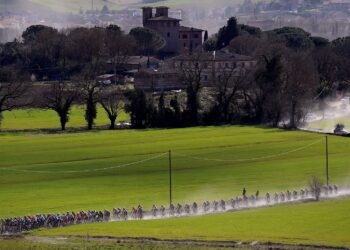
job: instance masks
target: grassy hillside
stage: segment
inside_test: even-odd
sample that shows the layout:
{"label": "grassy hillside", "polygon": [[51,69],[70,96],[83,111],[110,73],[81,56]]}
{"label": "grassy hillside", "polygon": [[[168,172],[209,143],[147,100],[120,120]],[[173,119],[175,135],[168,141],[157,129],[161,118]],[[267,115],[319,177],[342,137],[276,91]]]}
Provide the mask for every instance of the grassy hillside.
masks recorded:
{"label": "grassy hillside", "polygon": [[[218,199],[227,199],[240,194],[243,187],[247,188],[248,192],[254,192],[258,189],[263,193],[304,187],[311,175],[324,176],[325,162],[323,136],[310,133],[253,127],[228,126],[230,127],[209,127],[165,130],[123,131],[101,131],[86,133],[52,135],[38,134],[0,134],[0,217],[14,216],[40,213],[73,211],[119,207],[129,207],[142,204],[149,208],[154,203],[168,205],[168,160],[166,155],[156,159],[140,162],[164,153],[170,148],[173,152],[173,174],[174,202],[188,202]],[[343,185],[349,183],[350,175],[348,164],[350,159],[348,138],[330,137],[330,169],[331,181]],[[132,162],[140,163],[133,165],[122,165]],[[180,154],[198,157],[194,158],[185,157]]]}
{"label": "grassy hillside", "polygon": [[[55,111],[49,110],[29,109],[24,110],[14,110],[10,112],[4,112],[3,118],[1,125],[1,130],[23,130],[46,129],[59,129],[60,127],[59,118]],[[76,106],[71,110],[70,119],[67,125],[67,129],[68,128],[86,127],[86,122],[84,118],[84,107],[80,106]],[[98,107],[97,120],[96,118],[95,125],[98,126],[104,126],[109,124],[109,120],[105,112],[102,107]],[[118,121],[129,121],[129,116],[125,113],[121,113],[118,118]]]}
{"label": "grassy hillside", "polygon": [[339,246],[350,247],[350,240],[349,236],[350,224],[350,217],[348,213],[350,206],[350,199],[333,201],[327,201],[319,203],[309,203],[297,205],[285,205],[269,208],[264,208],[216,215],[212,215],[197,217],[162,220],[119,222],[76,226],[51,230],[42,230],[34,233],[34,235],[55,236],[79,235],[100,236],[129,237],[149,237],[161,239],[192,239],[203,240],[261,242],[272,242],[298,244],[309,244]]}

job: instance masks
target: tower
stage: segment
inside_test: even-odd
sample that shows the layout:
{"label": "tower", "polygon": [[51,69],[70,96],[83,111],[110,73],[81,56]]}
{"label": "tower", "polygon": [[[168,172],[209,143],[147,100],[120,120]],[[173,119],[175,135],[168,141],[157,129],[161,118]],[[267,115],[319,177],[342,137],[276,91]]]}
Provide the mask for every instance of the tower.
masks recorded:
{"label": "tower", "polygon": [[145,26],[147,22],[147,20],[153,17],[152,10],[153,12],[153,8],[151,7],[144,7],[142,8],[143,12],[143,26]]}
{"label": "tower", "polygon": [[162,6],[161,7],[157,7],[156,10],[156,17],[160,17],[160,16],[164,17],[168,17],[169,9],[168,7]]}

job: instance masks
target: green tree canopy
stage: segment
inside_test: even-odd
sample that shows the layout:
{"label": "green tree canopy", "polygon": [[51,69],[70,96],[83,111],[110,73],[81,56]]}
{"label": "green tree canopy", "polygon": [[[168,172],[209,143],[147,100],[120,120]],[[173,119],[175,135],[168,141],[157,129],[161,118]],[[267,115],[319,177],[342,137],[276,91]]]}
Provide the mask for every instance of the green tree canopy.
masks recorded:
{"label": "green tree canopy", "polygon": [[266,32],[268,36],[271,41],[285,44],[285,46],[294,49],[308,49],[314,47],[314,43],[309,33],[300,28],[292,27],[285,27],[277,29],[276,29]]}
{"label": "green tree canopy", "polygon": [[150,54],[158,51],[163,48],[166,44],[165,40],[160,34],[155,31],[151,29],[139,27],[138,27],[136,28],[135,28],[130,31],[130,35],[134,38],[138,46],[139,50],[139,52],[145,55],[150,55]]}
{"label": "green tree canopy", "polygon": [[242,34],[247,33],[250,35],[257,36],[257,37],[261,37],[262,33],[261,29],[257,27],[241,24],[239,24],[238,27],[239,27],[240,35],[244,35]]}
{"label": "green tree canopy", "polygon": [[52,36],[57,35],[58,32],[56,28],[55,30],[54,28],[42,25],[33,25],[29,27],[22,33],[22,36],[24,43],[33,42],[35,42],[39,35],[43,34],[44,32],[48,35],[46,36]]}
{"label": "green tree canopy", "polygon": [[232,39],[238,36],[239,34],[239,29],[237,24],[237,20],[235,17],[231,17],[227,22],[227,25],[223,27],[219,30],[218,35],[216,46],[216,49],[220,49],[225,47],[228,46]]}

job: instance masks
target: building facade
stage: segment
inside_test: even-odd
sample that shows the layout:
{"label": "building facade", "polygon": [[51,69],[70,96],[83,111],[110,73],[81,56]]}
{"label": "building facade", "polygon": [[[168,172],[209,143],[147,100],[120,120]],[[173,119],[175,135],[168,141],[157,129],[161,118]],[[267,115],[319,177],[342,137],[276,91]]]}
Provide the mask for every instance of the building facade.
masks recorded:
{"label": "building facade", "polygon": [[180,25],[181,20],[176,18],[169,17],[169,7],[156,7],[155,10],[151,7],[143,7],[143,27],[151,29],[157,31],[166,41],[166,46],[160,51],[167,54],[177,54],[183,52],[187,50],[192,50],[203,45],[203,30],[198,29],[189,27],[185,27]]}
{"label": "building facade", "polygon": [[203,45],[203,30],[195,28],[191,28],[182,26],[181,25],[179,29],[178,44],[178,52],[181,53],[188,51],[192,51],[199,47]]}
{"label": "building facade", "polygon": [[233,53],[226,49],[221,50],[212,52],[204,52],[197,54],[191,55],[187,54],[183,54],[172,59],[174,67],[181,75],[181,68],[190,69],[196,67],[200,70],[201,83],[203,86],[210,87],[216,85],[218,81],[222,78],[231,77],[239,77],[247,73],[250,69],[254,68],[257,64],[257,60],[252,57]]}
{"label": "building facade", "polygon": [[200,68],[200,80],[202,85],[206,87],[211,87],[215,86],[221,77],[226,77],[228,74],[231,77],[239,77],[247,73],[257,65],[257,60],[249,56],[240,55],[230,52],[227,49],[214,52],[202,52],[197,55],[191,55],[187,53],[181,55],[167,60],[160,64],[159,68],[155,69],[148,69],[140,70],[135,76],[135,88],[139,88],[148,91],[173,90],[186,89],[186,83],[181,79],[182,69],[190,70],[195,67]]}

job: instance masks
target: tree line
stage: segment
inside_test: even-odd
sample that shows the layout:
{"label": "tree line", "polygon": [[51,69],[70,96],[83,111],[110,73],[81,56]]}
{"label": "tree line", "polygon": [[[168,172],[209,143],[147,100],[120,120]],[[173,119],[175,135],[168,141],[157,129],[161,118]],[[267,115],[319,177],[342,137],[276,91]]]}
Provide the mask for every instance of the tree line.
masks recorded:
{"label": "tree line", "polygon": [[[58,31],[54,28],[41,25],[33,25],[24,31],[20,40],[16,40],[0,45],[0,123],[4,111],[10,111],[16,108],[35,107],[54,110],[58,114],[62,130],[65,130],[71,108],[75,104],[85,104],[85,117],[88,129],[92,129],[97,112],[97,103],[102,106],[111,122],[110,127],[114,129],[116,119],[121,109],[124,98],[124,94],[120,88],[116,86],[121,82],[125,70],[124,66],[129,56],[134,55],[150,55],[165,45],[165,41],[158,33],[146,28],[134,28],[128,35],[115,25],[110,25],[106,27],[82,28],[76,28]],[[114,84],[107,86],[96,80],[98,76],[106,73],[115,75]],[[38,82],[49,82],[40,87],[31,85]]]}
{"label": "tree line", "polygon": [[[128,35],[117,26],[66,29],[59,31],[53,28],[39,25],[29,27],[22,35],[22,39],[0,45],[0,118],[4,111],[30,106],[54,110],[58,114],[62,130],[66,128],[71,108],[73,104],[85,104],[85,117],[88,129],[92,129],[96,116],[98,103],[102,106],[110,120],[110,129],[114,128],[118,114],[123,110],[130,114],[132,126],[137,128],[152,127],[178,127],[217,124],[265,124],[273,126],[283,125],[294,128],[302,122],[308,109],[316,103],[322,108],[325,99],[336,91],[347,91],[350,77],[348,69],[350,65],[350,37],[340,38],[332,41],[319,37],[313,37],[302,29],[289,27],[263,32],[259,28],[238,24],[235,18],[231,18],[218,32],[210,37],[206,34],[203,49],[190,51],[187,60],[177,69],[179,78],[185,87],[184,93],[162,92],[156,94],[137,89],[127,89],[118,85],[123,77],[125,61],[132,55],[154,56],[165,44],[164,39],[154,31],[143,28],[134,28]],[[257,65],[249,68],[238,68],[232,65],[219,70],[216,78],[209,88],[203,84],[205,68],[203,61],[204,54],[221,49],[227,49],[234,53],[251,56],[257,60]],[[114,84],[105,85],[96,79],[98,75],[109,73],[115,75]],[[30,82],[50,82],[40,87],[32,87]]]}

